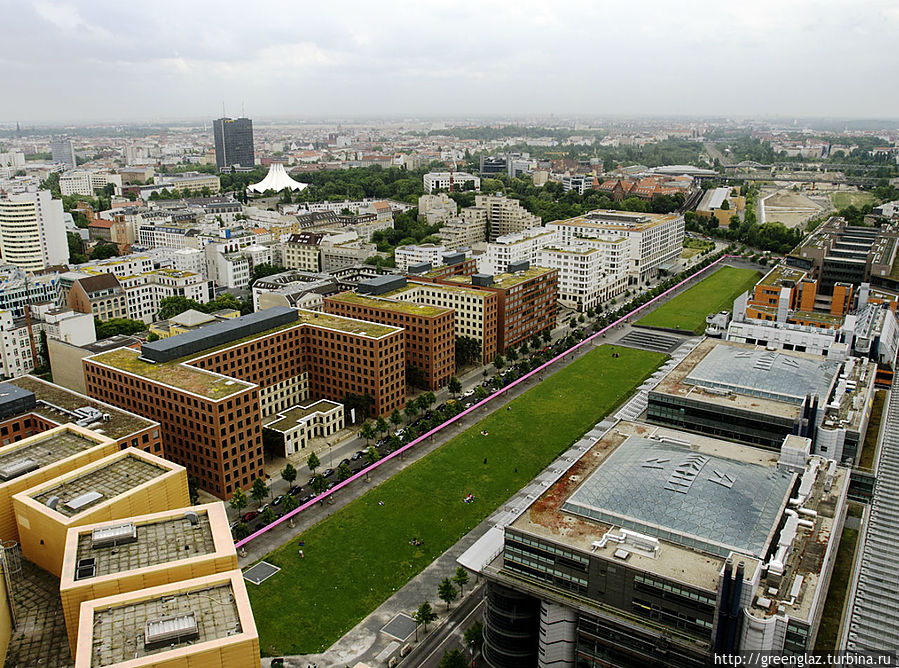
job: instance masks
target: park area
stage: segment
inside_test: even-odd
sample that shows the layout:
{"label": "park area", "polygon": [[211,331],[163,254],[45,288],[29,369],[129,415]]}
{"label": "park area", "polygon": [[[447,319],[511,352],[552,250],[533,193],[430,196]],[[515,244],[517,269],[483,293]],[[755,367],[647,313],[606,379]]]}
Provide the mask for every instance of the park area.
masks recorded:
{"label": "park area", "polygon": [[685,292],[670,300],[639,320],[635,324],[650,327],[701,333],[705,328],[706,318],[709,314],[724,310],[730,310],[734,299],[750,288],[761,278],[761,274],[754,270],[724,266]]}
{"label": "park area", "polygon": [[839,191],[831,193],[831,199],[835,208],[838,210],[846,208],[851,205],[857,208],[868,204],[873,205],[878,201],[872,193],[861,191]]}
{"label": "park area", "polygon": [[[265,560],[283,569],[259,586],[248,584],[263,655],[316,653],[324,651],[521,488],[635,390],[666,359],[663,354],[607,345],[597,348],[509,403],[510,410],[500,410],[488,416],[438,449],[267,556]],[[299,541],[303,541],[304,558],[299,555]],[[462,502],[471,493],[473,503]],[[413,536],[422,543],[410,545]]]}

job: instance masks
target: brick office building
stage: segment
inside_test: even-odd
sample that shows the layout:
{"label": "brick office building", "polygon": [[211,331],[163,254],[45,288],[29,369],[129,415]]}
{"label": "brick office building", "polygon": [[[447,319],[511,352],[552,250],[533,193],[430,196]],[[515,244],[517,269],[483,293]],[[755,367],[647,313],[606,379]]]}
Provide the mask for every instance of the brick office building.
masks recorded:
{"label": "brick office building", "polygon": [[221,498],[229,498],[235,489],[249,487],[255,478],[264,474],[260,419],[313,397],[340,401],[350,394],[371,397],[372,412],[379,416],[403,405],[405,399],[403,331],[398,328],[320,313],[277,307],[143,345],[140,351],[123,347],[84,359],[86,385],[90,395],[161,422],[166,447],[165,456],[184,465],[204,489]]}
{"label": "brick office building", "polygon": [[463,286],[477,290],[496,294],[498,299],[497,314],[497,350],[502,353],[546,329],[552,329],[556,323],[558,292],[558,270],[530,266],[528,262],[511,264],[509,272],[492,276],[484,274],[469,276],[459,275],[446,278],[434,279],[425,276],[415,279],[450,286]]}
{"label": "brick office building", "polygon": [[324,299],[324,312],[402,327],[405,333],[405,363],[407,367],[414,366],[421,370],[427,389],[436,390],[446,386],[455,371],[455,315],[453,309],[377,298],[347,292]]}

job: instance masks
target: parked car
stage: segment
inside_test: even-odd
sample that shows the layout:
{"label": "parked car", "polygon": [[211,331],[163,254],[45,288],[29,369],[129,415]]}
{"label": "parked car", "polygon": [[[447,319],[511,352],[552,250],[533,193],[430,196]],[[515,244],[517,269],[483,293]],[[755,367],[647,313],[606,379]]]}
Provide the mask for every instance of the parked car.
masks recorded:
{"label": "parked car", "polygon": [[288,491],[287,494],[291,496],[296,496],[300,494],[303,488],[299,485],[294,485],[296,486],[292,486]]}
{"label": "parked car", "polygon": [[323,477],[327,478],[333,476],[335,472],[334,469],[329,468],[325,470],[322,474]]}
{"label": "parked car", "polygon": [[284,500],[286,495],[280,495],[276,497],[275,497],[271,503],[272,506],[277,506],[281,505]]}
{"label": "parked car", "polygon": [[256,518],[260,513],[256,511],[250,511],[242,516],[241,520],[244,522],[249,522]]}
{"label": "parked car", "polygon": [[361,450],[359,450],[354,453],[351,457],[352,461],[356,461],[364,457],[365,455],[365,451]]}
{"label": "parked car", "polygon": [[346,465],[347,466],[351,465],[350,464],[350,460],[345,458],[340,462],[340,466]]}

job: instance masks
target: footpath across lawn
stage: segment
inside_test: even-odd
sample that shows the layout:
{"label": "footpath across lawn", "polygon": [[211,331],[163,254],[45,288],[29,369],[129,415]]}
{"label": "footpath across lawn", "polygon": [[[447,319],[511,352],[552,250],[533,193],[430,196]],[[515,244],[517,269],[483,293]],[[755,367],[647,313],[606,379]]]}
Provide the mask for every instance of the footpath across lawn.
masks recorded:
{"label": "footpath across lawn", "polygon": [[[259,586],[247,583],[263,655],[321,653],[485,518],[634,391],[666,358],[661,354],[607,345],[597,348],[510,403],[510,408],[495,412],[432,453],[267,556],[266,560],[283,569]],[[414,536],[423,542],[418,547],[408,544]],[[304,541],[304,558],[300,558],[298,541]],[[467,494],[474,495],[474,503],[462,502]]]}
{"label": "footpath across lawn", "polygon": [[635,324],[644,326],[683,330],[700,334],[705,328],[705,320],[708,315],[723,310],[730,310],[735,298],[753,286],[761,278],[761,274],[754,270],[724,266],[719,269],[696,285],[659,307],[639,320]]}

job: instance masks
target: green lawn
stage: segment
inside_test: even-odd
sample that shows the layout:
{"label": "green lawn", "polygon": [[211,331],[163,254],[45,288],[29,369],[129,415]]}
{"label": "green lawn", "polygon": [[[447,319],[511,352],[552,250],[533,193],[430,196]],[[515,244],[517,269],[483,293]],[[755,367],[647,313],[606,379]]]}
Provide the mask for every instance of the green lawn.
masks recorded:
{"label": "green lawn", "polygon": [[638,325],[684,330],[699,333],[705,330],[705,319],[709,314],[723,310],[731,310],[733,301],[739,295],[752,287],[761,277],[760,273],[753,270],[723,266],[702,281],[637,321]]}
{"label": "green lawn", "polygon": [[847,207],[851,205],[858,207],[868,204],[876,204],[876,199],[872,193],[866,192],[845,192],[839,191],[831,194],[831,199],[835,208],[839,210]]}
{"label": "green lawn", "polygon": [[842,533],[840,542],[816,640],[814,650],[824,652],[833,651],[836,647],[844,604],[850,582],[858,537],[858,530],[848,528],[844,528]]}
{"label": "green lawn", "polygon": [[[510,403],[511,410],[497,411],[451,441],[266,557],[283,570],[259,586],[248,584],[263,655],[317,653],[326,649],[517,491],[616,406],[665,360],[664,355],[615,346],[601,346]],[[299,558],[297,540],[305,540],[304,559]],[[418,548],[408,544],[413,536],[424,541]],[[476,502],[467,505],[462,499],[471,492]]]}
{"label": "green lawn", "polygon": [[877,445],[886,397],[886,390],[878,390],[875,393],[872,407],[862,449],[861,455],[859,459],[858,468],[867,471],[873,471],[874,461],[877,449]]}

